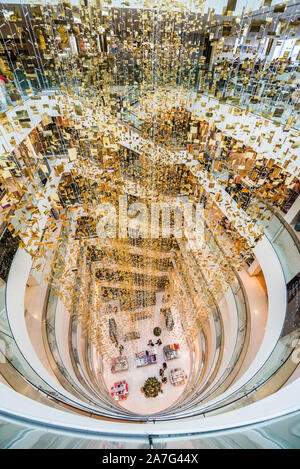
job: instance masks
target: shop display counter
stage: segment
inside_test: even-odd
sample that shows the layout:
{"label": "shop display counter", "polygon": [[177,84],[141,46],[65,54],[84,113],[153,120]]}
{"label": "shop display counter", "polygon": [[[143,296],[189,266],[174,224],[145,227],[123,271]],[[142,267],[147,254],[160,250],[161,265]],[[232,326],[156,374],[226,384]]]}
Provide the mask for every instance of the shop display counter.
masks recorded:
{"label": "shop display counter", "polygon": [[128,391],[128,385],[126,381],[124,379],[123,381],[115,382],[110,391],[111,391],[111,396],[117,401],[123,400],[127,399]]}
{"label": "shop display counter", "polygon": [[122,371],[128,370],[128,364],[127,357],[125,356],[120,356],[112,359],[111,366],[111,371],[112,373],[116,373]]}
{"label": "shop display counter", "polygon": [[146,366],[157,362],[157,354],[152,352],[147,354],[147,351],[142,351],[140,352],[135,354],[136,366],[139,367]]}

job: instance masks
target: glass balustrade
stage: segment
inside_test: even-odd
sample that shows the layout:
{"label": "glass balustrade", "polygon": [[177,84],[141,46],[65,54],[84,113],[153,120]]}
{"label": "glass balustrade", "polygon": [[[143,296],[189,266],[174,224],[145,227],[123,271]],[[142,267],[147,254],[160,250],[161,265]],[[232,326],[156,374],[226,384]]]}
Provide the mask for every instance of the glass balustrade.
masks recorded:
{"label": "glass balustrade", "polygon": [[300,412],[295,412],[280,418],[241,427],[221,431],[217,434],[213,432],[203,433],[200,436],[189,432],[185,435],[180,436],[170,435],[151,435],[152,448],[159,449],[173,449],[177,448],[184,449],[232,449],[299,449],[300,445],[300,433],[299,420]]}
{"label": "glass balustrade", "polygon": [[[274,359],[266,364],[266,369],[261,371],[259,376],[259,385],[260,387],[274,375],[278,369],[278,357],[281,357],[280,364],[285,363],[293,352],[295,347],[291,348],[293,341],[299,337],[298,331],[293,330],[289,340],[279,342],[275,354],[274,350]],[[272,223],[268,223],[267,227],[269,238],[273,245],[278,244],[276,251],[283,259],[286,255],[285,247],[287,240],[293,240],[290,244],[298,252],[297,240],[292,237],[290,232],[278,216],[278,214],[272,213]],[[16,345],[13,340],[9,335],[10,331],[9,326],[6,320],[3,307],[1,315],[1,323],[2,327],[1,332],[3,340],[2,343],[4,350],[4,354],[13,357],[14,355],[18,356]],[[39,377],[36,381],[36,375],[27,363],[22,360],[14,358],[14,364],[18,370],[22,370],[22,366],[30,378],[34,381],[36,386],[42,389],[45,384]],[[234,289],[234,294],[236,301],[243,305],[245,301],[239,285],[237,283]],[[285,269],[285,274],[290,278],[296,270],[298,259],[294,254],[292,257],[293,264],[292,269]],[[51,295],[49,314],[53,319],[57,301],[57,297]],[[259,388],[258,387],[254,377],[247,389],[247,394],[254,392]],[[241,317],[240,328],[240,332],[243,332],[245,321]],[[49,327],[50,344],[53,336],[54,329]],[[226,373],[228,376],[234,367],[234,361],[233,365],[227,368]],[[53,389],[49,388],[44,391],[53,394]],[[240,395],[239,399],[245,399],[245,392],[242,390],[242,398]],[[4,298],[4,287],[2,286],[0,293]],[[242,334],[239,334],[238,338],[242,344]],[[285,242],[283,243],[280,236],[284,236]],[[253,381],[253,387],[250,386]],[[242,308],[237,309],[242,311]]]}
{"label": "glass balustrade", "polygon": [[158,449],[207,449],[211,448],[228,449],[300,449],[300,435],[299,418],[300,412],[295,412],[278,418],[240,427],[200,433],[188,431],[180,434],[171,433],[159,435],[159,430],[154,434],[150,433],[137,435],[107,434],[96,431],[86,431],[76,428],[61,427],[41,422],[36,423],[32,420],[24,418],[20,419],[14,415],[3,414],[0,410],[0,448],[5,449],[39,449],[56,448],[79,449]]}
{"label": "glass balustrade", "polygon": [[[247,297],[241,281],[236,272],[232,269],[234,275],[233,280],[230,286],[235,302],[236,306],[238,329],[236,342],[234,351],[224,373],[219,377],[213,387],[207,392],[204,391],[212,382],[212,378],[202,386],[198,382],[198,388],[194,387],[194,394],[190,400],[186,395],[186,391],[182,400],[185,404],[177,407],[177,412],[180,408],[180,412],[194,407],[198,404],[207,402],[220,394],[226,390],[237,374],[247,350],[250,335],[249,318],[249,308],[247,302]],[[210,248],[219,251],[219,255],[226,256],[211,232],[206,225],[206,232],[205,239]],[[216,327],[220,329],[220,322],[215,321]]]}
{"label": "glass balustrade", "polygon": [[53,448],[58,449],[64,448],[69,449],[145,449],[150,448],[149,439],[147,435],[143,435],[134,437],[128,437],[120,434],[114,435],[97,432],[86,432],[77,429],[73,431],[68,428],[58,428],[53,425],[49,425],[40,423],[28,422],[17,418],[4,415],[0,412],[0,448],[5,449],[49,449]]}
{"label": "glass balustrade", "polygon": [[[58,301],[58,297],[50,286],[45,312],[46,339],[50,349],[51,357],[50,361],[53,370],[59,379],[66,388],[77,397],[94,406],[100,406],[103,410],[110,411],[111,408],[105,400],[101,399],[87,383],[82,376],[81,364],[79,358],[76,344],[77,342],[77,324],[71,320],[71,339],[69,342],[69,351],[73,359],[74,364],[73,371],[82,387],[75,381],[70,372],[65,366],[57,345],[56,334],[56,317]],[[67,233],[64,232],[62,238],[63,238],[56,253],[56,265],[63,266],[67,251],[68,239]],[[78,291],[78,295],[80,295],[80,276],[75,274],[75,281]],[[54,273],[53,280],[54,282],[58,274]]]}
{"label": "glass balustrade", "polygon": [[[266,235],[272,244],[281,262],[287,283],[293,279],[299,272],[299,241],[293,237],[289,228],[284,222],[280,214],[274,212],[272,208],[264,204],[264,211],[268,219],[263,218],[257,222],[264,228]],[[278,364],[278,355],[282,357],[281,362],[285,363],[292,354],[294,349],[290,344],[299,338],[298,330],[294,330],[290,335],[290,340],[287,340],[285,335],[285,340],[278,343],[278,348],[274,354],[276,358]],[[4,308],[0,313],[1,334],[6,337],[10,337],[10,330],[5,317]],[[262,376],[260,381],[261,385],[270,379],[274,374],[278,368],[270,362],[266,369],[270,370],[265,375],[262,371]],[[235,294],[235,299],[241,305],[245,302],[238,285]],[[249,213],[255,204],[262,204],[262,200],[252,199],[249,204],[246,211]],[[245,321],[241,318],[241,326],[239,327],[240,333],[237,339],[242,343],[242,338]],[[53,331],[49,325],[49,334],[50,344],[53,343]],[[11,221],[18,228],[18,220],[20,214],[16,214],[15,220]],[[3,285],[0,289],[0,295],[1,299],[5,292]],[[8,351],[15,347],[11,344],[5,346]],[[228,367],[227,371],[228,375],[234,367],[234,362],[232,366]],[[51,301],[53,304],[53,309],[55,309],[55,300],[52,296]],[[22,359],[18,365],[21,368]],[[255,388],[254,386],[250,392],[254,392]],[[42,381],[38,384],[42,385]],[[239,309],[242,310],[241,306]]]}

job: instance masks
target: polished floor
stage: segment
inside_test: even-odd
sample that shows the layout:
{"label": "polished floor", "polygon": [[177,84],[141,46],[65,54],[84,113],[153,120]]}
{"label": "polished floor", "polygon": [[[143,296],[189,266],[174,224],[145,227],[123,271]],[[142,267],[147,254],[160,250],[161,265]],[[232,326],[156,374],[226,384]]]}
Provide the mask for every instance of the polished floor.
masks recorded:
{"label": "polished floor", "polygon": [[[110,363],[104,362],[104,379],[106,384],[109,389],[116,381],[127,380],[129,392],[127,399],[121,402],[122,407],[138,414],[152,414],[165,409],[175,403],[184,390],[186,385],[175,386],[170,383],[169,378],[169,373],[171,369],[181,367],[189,377],[191,362],[191,352],[181,332],[182,328],[181,324],[177,324],[176,332],[170,332],[165,328],[163,317],[160,312],[162,301],[162,295],[160,292],[157,296],[157,302],[154,308],[154,318],[138,321],[137,325],[137,329],[140,333],[140,339],[134,341],[135,343],[134,348],[139,351],[156,349],[157,355],[157,363],[148,365],[143,367],[136,368],[135,361],[134,351],[131,346],[126,346],[122,355],[127,356],[129,364],[129,369],[123,372],[111,373],[110,367]],[[148,377],[155,377],[160,381],[159,371],[163,362],[167,362],[168,367],[164,375],[168,378],[168,382],[162,386],[163,392],[154,398],[146,398],[140,389]],[[178,358],[167,361],[164,359],[163,346],[171,343],[179,343],[180,347],[180,353]],[[150,339],[155,343],[157,339],[152,333],[153,325],[161,327],[162,333],[160,337],[162,341],[162,345],[148,348],[147,344]]]}
{"label": "polished floor", "polygon": [[[181,323],[178,320],[172,332],[166,330],[164,319],[160,312],[162,304],[162,293],[158,293],[156,305],[153,307],[152,318],[136,322],[136,328],[140,333],[140,339],[123,344],[125,348],[123,355],[128,356],[129,370],[117,373],[111,373],[109,360],[103,362],[103,377],[108,390],[116,382],[124,379],[128,382],[129,391],[128,398],[120,404],[125,408],[138,414],[153,414],[165,409],[174,404],[184,391],[186,385],[174,387],[169,381],[169,373],[172,368],[183,368],[186,374],[190,376],[192,366],[191,359],[191,351],[185,340]],[[267,297],[264,289],[257,277],[251,277],[245,271],[240,274],[248,295],[251,313],[251,331],[249,347],[242,367],[236,378],[241,377],[251,363],[258,351],[262,342],[268,313]],[[46,289],[43,281],[41,284],[27,288],[25,298],[26,320],[28,331],[37,355],[48,372],[54,377],[45,355],[41,334],[41,317]],[[167,383],[163,385],[163,393],[154,398],[145,398],[141,388],[148,377],[156,376],[159,380],[159,370],[165,360],[163,352],[163,346],[178,342],[180,345],[180,356],[173,360],[167,361],[168,366],[165,375],[168,379]],[[135,351],[152,350],[147,344],[150,339],[157,341],[152,332],[154,326],[160,326],[162,330],[161,338],[162,346],[155,346],[158,357],[157,364],[136,368],[134,356]],[[72,366],[66,358],[68,354],[66,347],[62,348],[63,336],[58,345],[65,362]],[[225,352],[230,360],[232,349],[229,338],[234,346],[234,337],[229,336]],[[227,314],[230,321],[232,311],[223,305],[222,310],[223,320]],[[61,310],[59,316],[61,320],[65,318],[63,323],[68,319],[68,315]],[[60,324],[59,331],[68,330]],[[112,356],[119,356],[118,348]],[[219,373],[223,370],[221,365]]]}
{"label": "polished floor", "polygon": [[240,370],[236,377],[236,381],[239,379],[252,363],[255,357],[258,352],[263,340],[268,316],[268,299],[266,294],[265,287],[262,283],[261,274],[259,277],[255,276],[251,276],[245,271],[240,272],[240,276],[247,294],[250,312],[250,328],[251,326],[250,338],[247,352],[244,361]]}

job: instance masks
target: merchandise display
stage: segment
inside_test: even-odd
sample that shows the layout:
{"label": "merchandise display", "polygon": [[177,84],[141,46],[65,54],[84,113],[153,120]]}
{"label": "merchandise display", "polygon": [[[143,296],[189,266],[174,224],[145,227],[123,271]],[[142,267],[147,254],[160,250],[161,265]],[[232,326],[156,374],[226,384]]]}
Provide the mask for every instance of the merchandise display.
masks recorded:
{"label": "merchandise display", "polygon": [[150,316],[150,314],[146,312],[139,312],[131,315],[131,321],[133,322],[141,320],[145,320],[149,318]]}
{"label": "merchandise display", "polygon": [[123,400],[127,399],[128,393],[128,385],[126,381],[124,379],[123,381],[115,382],[110,391],[111,391],[111,395],[116,401]]}
{"label": "merchandise display", "polygon": [[[300,337],[300,0],[155,0],[61,0],[17,0],[0,2],[0,303],[0,400],[0,443],[21,447],[24,437],[32,446],[60,444],[59,419],[66,417],[64,431],[81,445],[95,436],[95,447],[117,443],[125,450],[138,434],[140,446],[173,450],[166,438],[182,431],[182,446],[211,445],[224,429],[221,413],[233,412],[231,431],[254,422],[238,439],[225,436],[219,447],[247,444],[273,446],[272,439],[286,414],[293,419],[297,408],[289,392],[298,378]],[[296,445],[295,428],[283,422],[281,440]],[[46,432],[35,431],[38,415],[46,422]],[[12,410],[25,402],[20,423]],[[15,431],[22,435],[15,443],[9,438]],[[79,422],[74,431],[70,422]]]}
{"label": "merchandise display", "polygon": [[170,380],[171,384],[175,386],[182,385],[186,384],[187,376],[182,368],[175,368],[170,371]]}
{"label": "merchandise display", "polygon": [[124,338],[123,338],[125,342],[132,340],[136,340],[140,338],[140,333],[136,331],[132,331],[124,335]]}
{"label": "merchandise display", "polygon": [[112,359],[111,366],[111,372],[114,373],[122,371],[128,370],[128,364],[127,357],[125,356],[120,356]]}
{"label": "merchandise display", "polygon": [[172,308],[162,308],[161,311],[165,319],[165,322],[167,330],[173,330],[174,324],[174,320],[172,316],[171,309]]}
{"label": "merchandise display", "polygon": [[171,344],[163,347],[164,354],[166,359],[169,360],[177,358],[179,355],[179,344]]}
{"label": "merchandise display", "polygon": [[156,363],[157,361],[157,357],[156,353],[153,353],[153,349],[151,352],[143,351],[140,352],[135,354],[135,359],[136,365],[137,367],[141,367]]}

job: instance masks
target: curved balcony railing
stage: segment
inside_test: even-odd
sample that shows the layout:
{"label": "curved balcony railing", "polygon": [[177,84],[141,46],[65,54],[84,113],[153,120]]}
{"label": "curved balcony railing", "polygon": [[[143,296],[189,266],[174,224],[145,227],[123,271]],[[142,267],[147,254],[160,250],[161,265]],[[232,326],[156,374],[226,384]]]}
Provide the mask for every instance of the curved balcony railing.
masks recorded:
{"label": "curved balcony railing", "polygon": [[[70,354],[74,358],[73,369],[79,381],[82,382],[83,377],[82,375],[83,371],[89,376],[89,373],[86,366],[84,366],[84,371],[83,368],[83,364],[80,359],[76,344],[77,340],[77,325],[75,321],[71,321],[70,326],[70,332],[73,338],[69,340],[69,344]],[[57,298],[53,293],[52,304],[50,310],[55,310],[57,303]],[[55,348],[55,354],[57,355],[58,351],[57,350],[57,345],[55,339],[55,335],[54,337],[50,336],[51,343]],[[110,395],[108,400],[106,395],[104,391],[104,395],[101,396],[107,399],[102,403],[108,405],[108,401],[110,400]],[[59,367],[62,368],[63,366],[63,362],[59,360]],[[51,331],[55,329],[55,323],[53,323],[51,327]],[[64,376],[68,376],[68,372],[64,369]],[[111,406],[111,411],[115,410],[115,406]],[[216,325],[217,331],[221,327]],[[124,409],[120,408],[122,414]],[[80,290],[78,290],[78,295],[80,295]],[[221,342],[220,340],[219,347],[220,349]],[[76,277],[79,279],[80,275]],[[81,384],[86,384],[85,382]],[[125,413],[127,415],[126,410]]]}
{"label": "curved balcony railing", "polygon": [[[287,242],[290,238],[286,238],[287,234],[286,232],[289,231],[285,225],[282,229],[281,225],[278,225],[278,230],[276,228],[276,234],[273,226],[273,229],[270,224],[265,229],[266,234],[268,237],[268,228],[270,233],[270,238],[269,238],[277,253],[279,258],[281,259],[282,265],[286,275],[286,278],[291,275],[288,271],[288,267],[285,262],[286,258],[287,258],[285,249],[288,244]],[[271,379],[277,373],[278,369],[272,368],[272,373],[269,369],[268,377],[264,376],[262,385]],[[289,232],[292,241],[292,245],[295,245],[297,248],[297,257],[292,256],[293,258],[292,262],[296,265],[299,254],[299,244],[297,240],[294,240]],[[287,355],[283,354],[284,359],[292,354],[294,349],[289,347],[283,347]],[[279,220],[278,215],[272,214],[274,218],[274,224],[277,225]],[[255,387],[251,388],[251,392],[255,392],[257,389],[256,385]],[[7,325],[4,320],[3,327],[5,328]],[[296,332],[296,339],[298,336],[298,331],[293,331]],[[25,369],[29,367],[27,362]],[[244,395],[239,398],[242,399],[246,396]],[[32,371],[29,366],[30,371],[32,374]],[[284,242],[282,241],[284,236]],[[294,340],[295,335],[293,335]],[[284,363],[287,361],[285,359]],[[9,334],[6,335],[9,337]],[[249,390],[246,392],[249,393]],[[282,231],[278,231],[279,229]],[[280,352],[279,347],[278,350]],[[43,379],[42,382],[44,384]]]}
{"label": "curved balcony railing", "polygon": [[[53,372],[64,387],[66,389],[77,397],[85,400],[85,402],[97,405],[97,400],[90,394],[89,389],[86,389],[85,383],[80,383],[84,385],[82,388],[75,382],[71,375],[65,367],[57,345],[56,336],[56,314],[58,301],[58,297],[54,292],[50,285],[46,301],[46,305],[44,309],[44,315],[42,323],[43,327],[43,332],[44,346],[48,360]],[[65,258],[67,246],[67,238],[64,233],[63,238],[58,248],[56,255],[55,264],[60,263]]]}
{"label": "curved balcony railing", "polygon": [[268,448],[277,449],[291,448],[299,449],[300,443],[299,420],[300,411],[291,411],[284,414],[280,413],[277,417],[270,418],[242,425],[233,424],[216,427],[209,424],[206,418],[205,423],[209,429],[195,430],[191,424],[187,431],[180,432],[161,430],[156,426],[135,432],[131,429],[111,431],[97,425],[97,421],[87,429],[85,417],[78,417],[70,420],[66,415],[59,417],[54,409],[47,409],[48,417],[47,419],[41,411],[41,405],[35,412],[20,412],[23,416],[18,416],[22,402],[12,410],[8,409],[0,410],[0,448],[5,449],[21,449],[25,448],[44,449],[54,447],[66,448],[121,449],[129,448],[142,449],[160,449],[185,448],[188,440],[189,449],[203,449],[215,447],[222,448],[264,449]]}
{"label": "curved balcony railing", "polygon": [[[299,241],[293,231],[280,215],[279,213],[275,213],[274,209],[261,199],[254,199],[248,206],[246,210],[250,215],[251,209],[255,204],[264,204],[264,211],[265,213],[258,222],[263,228],[268,239],[276,252],[286,279],[286,284],[295,275],[299,272],[300,268],[299,255]],[[261,386],[272,378],[274,378],[278,370],[278,366],[275,365],[276,371],[270,374],[266,377],[263,372],[264,378],[263,383],[260,383]],[[295,329],[294,334],[291,335],[290,342],[297,343],[297,339],[299,336],[297,329]],[[292,349],[284,348],[288,357],[292,355],[296,347],[292,347]],[[281,364],[286,363],[285,354],[283,354]],[[278,357],[274,350],[275,364]],[[257,391],[257,387],[253,387],[251,392]],[[232,370],[230,366],[227,370],[229,374]],[[217,181],[219,175],[214,171]],[[222,178],[224,178],[224,174],[222,174]],[[289,322],[287,318],[285,322]],[[270,357],[267,361],[271,360]],[[263,216],[267,214],[267,217]]]}
{"label": "curved balcony railing", "polygon": [[[273,372],[270,377],[270,371],[267,377],[264,375],[263,383],[261,383],[261,385],[265,383],[267,379],[268,381],[272,375],[273,376],[274,376],[274,372]],[[178,418],[190,415],[185,412],[185,413],[179,416],[178,414]],[[253,392],[257,390],[257,386],[253,386],[252,391]],[[293,351],[294,350],[288,349],[289,355],[293,352]],[[243,390],[243,395],[239,397],[241,399],[245,397],[244,391]],[[237,400],[238,399],[233,399],[231,402],[231,403],[235,403]],[[223,408],[222,404],[221,406],[218,407],[218,409]],[[30,368],[28,364],[26,364],[26,367],[28,370],[28,366]],[[249,393],[249,389],[247,389],[247,396]],[[226,402],[226,406],[229,406],[230,403],[227,403]],[[54,391],[51,388],[50,393]],[[15,349],[17,350],[17,348],[15,345]],[[278,365],[278,363],[277,359],[276,361],[277,364]],[[211,409],[211,411],[212,411],[216,409]],[[195,415],[194,411],[192,415]],[[31,373],[32,375],[32,370],[30,370]],[[43,385],[45,384],[42,380]],[[9,327],[7,330],[9,331]],[[162,418],[164,418],[163,415]],[[278,366],[277,367],[278,370]],[[47,391],[46,389],[45,391]],[[296,243],[296,240],[295,241]],[[196,413],[197,415],[197,412]]]}
{"label": "curved balcony railing", "polygon": [[[217,404],[211,404],[207,403],[203,409],[201,406],[201,398],[200,398],[193,411],[180,413],[172,418],[198,416],[205,416],[214,415],[244,406],[252,403],[261,398],[271,394],[279,389],[288,379],[299,364],[296,358],[296,352],[299,346],[300,332],[300,328],[299,324],[290,325],[291,318],[287,309],[287,312],[281,334],[274,348],[269,357],[261,368],[239,389],[226,398],[221,399]],[[286,229],[290,235],[293,242],[297,248],[298,254],[297,259],[300,260],[300,242],[290,227]],[[160,417],[155,415],[155,420],[159,421]],[[286,370],[286,374],[278,372]],[[277,215],[273,210],[273,216]],[[168,419],[173,417],[164,417]]]}
{"label": "curved balcony railing", "polygon": [[[210,329],[206,331],[203,327],[200,333],[204,342],[205,350],[205,360],[204,364],[199,356],[199,363],[198,370],[195,369],[194,377],[189,381],[188,385],[181,396],[179,398],[171,407],[165,410],[166,413],[171,413],[176,406],[177,410],[182,407],[182,401],[186,405],[190,402],[189,399],[194,397],[195,390],[204,382],[207,387],[215,378],[219,370],[222,361],[224,344],[224,328],[221,313],[213,295],[210,291],[202,271],[198,270],[200,273],[202,281],[201,284],[206,294],[210,299],[212,306],[211,310],[212,322],[205,321]],[[214,334],[215,342],[215,347],[212,356],[209,361],[209,345],[208,334]],[[180,263],[180,258],[177,257],[176,263]],[[214,324],[213,330],[211,330],[210,324]]]}
{"label": "curved balcony railing", "polygon": [[[48,316],[47,323],[47,327],[49,327],[50,335],[50,337],[48,334],[48,340],[50,341],[52,349],[55,348],[54,352],[56,357],[57,355],[59,362],[58,360],[58,364],[56,360],[56,365],[60,367],[58,368],[63,371],[63,375],[67,378],[69,377],[69,373],[64,369],[62,362],[60,359],[59,354],[57,348],[54,331],[55,331],[55,311],[57,304],[57,297],[52,292],[52,296],[51,294],[51,290],[50,289],[51,302],[51,306],[49,309],[49,301],[48,301],[46,310],[48,311],[50,308],[50,316]],[[62,243],[62,247],[64,245],[63,241]],[[51,320],[51,324],[50,325],[49,320]],[[64,258],[64,255],[61,257]]]}
{"label": "curved balcony railing", "polygon": [[[205,361],[205,365],[200,373],[196,371],[194,379],[189,381],[185,391],[174,404],[163,412],[167,414],[172,414],[175,407],[176,409],[180,408],[180,402],[189,396],[192,391],[202,382],[205,377],[208,379],[211,374],[217,372],[220,365],[220,358],[222,357],[223,347],[223,329],[221,316],[217,305],[213,302],[213,306],[211,310],[212,317],[212,321],[206,323],[207,329],[203,326],[202,330],[205,340],[206,348]],[[182,272],[180,256],[174,254],[174,264],[178,267],[177,274],[185,290],[188,297],[190,292],[188,284]],[[214,336],[214,339],[216,346],[213,351],[209,351],[208,342],[209,344],[208,335]],[[202,281],[202,287],[209,297],[211,297],[203,278]],[[201,361],[198,365],[199,372],[201,365]],[[194,307],[193,303],[187,306],[190,307]]]}
{"label": "curved balcony railing", "polygon": [[[227,389],[233,381],[242,365],[249,343],[250,331],[250,315],[246,292],[240,279],[236,271],[231,267],[234,274],[234,280],[230,286],[236,305],[238,324],[238,329],[235,347],[230,360],[226,369],[213,385],[210,389],[209,387],[213,382],[214,372],[211,376],[207,383],[202,386],[200,381],[199,388],[193,387],[194,393],[190,399],[184,398],[189,391],[185,391],[183,398],[179,400],[184,401],[184,403],[176,409],[182,411],[192,408],[200,402],[203,403],[216,397]],[[219,250],[226,259],[226,255],[206,225],[206,240],[211,247]],[[209,390],[205,393],[205,389]]]}
{"label": "curved balcony railing", "polygon": [[[250,394],[253,394],[263,387],[266,383],[271,381],[276,376],[278,371],[281,366],[286,363],[293,353],[295,347],[290,347],[291,343],[300,336],[298,331],[294,330],[290,337],[289,344],[283,344],[280,338],[272,354],[265,365],[260,372],[256,374],[254,378],[247,383],[239,393],[235,395],[234,399],[227,400],[224,408],[222,402],[219,406],[206,409],[203,413],[218,411],[222,409],[230,408],[230,405],[237,405],[238,400],[242,406],[246,401]],[[292,246],[297,249],[293,256],[294,269],[299,261],[299,242],[292,230],[285,222],[283,218],[270,207],[267,209],[272,213],[273,223],[272,225],[268,219],[269,224],[265,228],[265,232],[277,253],[281,261],[286,259],[287,254],[284,250],[285,246]],[[183,417],[189,415],[197,415],[197,412],[191,414],[186,412],[180,416]],[[228,368],[227,373],[229,374],[235,366]],[[289,271],[283,266],[286,276]],[[257,378],[260,381],[252,385]],[[285,237],[283,243],[280,237]],[[268,226],[272,227],[269,233]],[[286,318],[286,322],[290,319]],[[287,380],[291,372],[286,378]]]}
{"label": "curved balcony railing", "polygon": [[[48,357],[52,369],[61,381],[61,374],[65,380],[61,383],[67,382],[67,389],[84,399],[88,403],[94,406],[99,406],[102,410],[110,412],[115,409],[115,406],[109,404],[108,400],[99,395],[97,391],[87,383],[83,373],[82,365],[80,361],[76,343],[77,343],[77,324],[70,317],[69,335],[68,339],[70,356],[73,367],[73,371],[80,385],[77,384],[66,367],[60,354],[56,339],[55,331],[56,329],[55,323],[58,298],[51,288],[50,289],[45,310],[45,321],[46,327],[44,341],[45,349],[50,348],[51,357]],[[63,262],[66,252],[67,236],[63,236],[63,239],[60,244],[57,252],[57,256]],[[78,274],[76,275],[75,282],[78,293],[80,296],[80,289],[78,283],[80,283]],[[124,414],[121,409],[120,414]]]}

